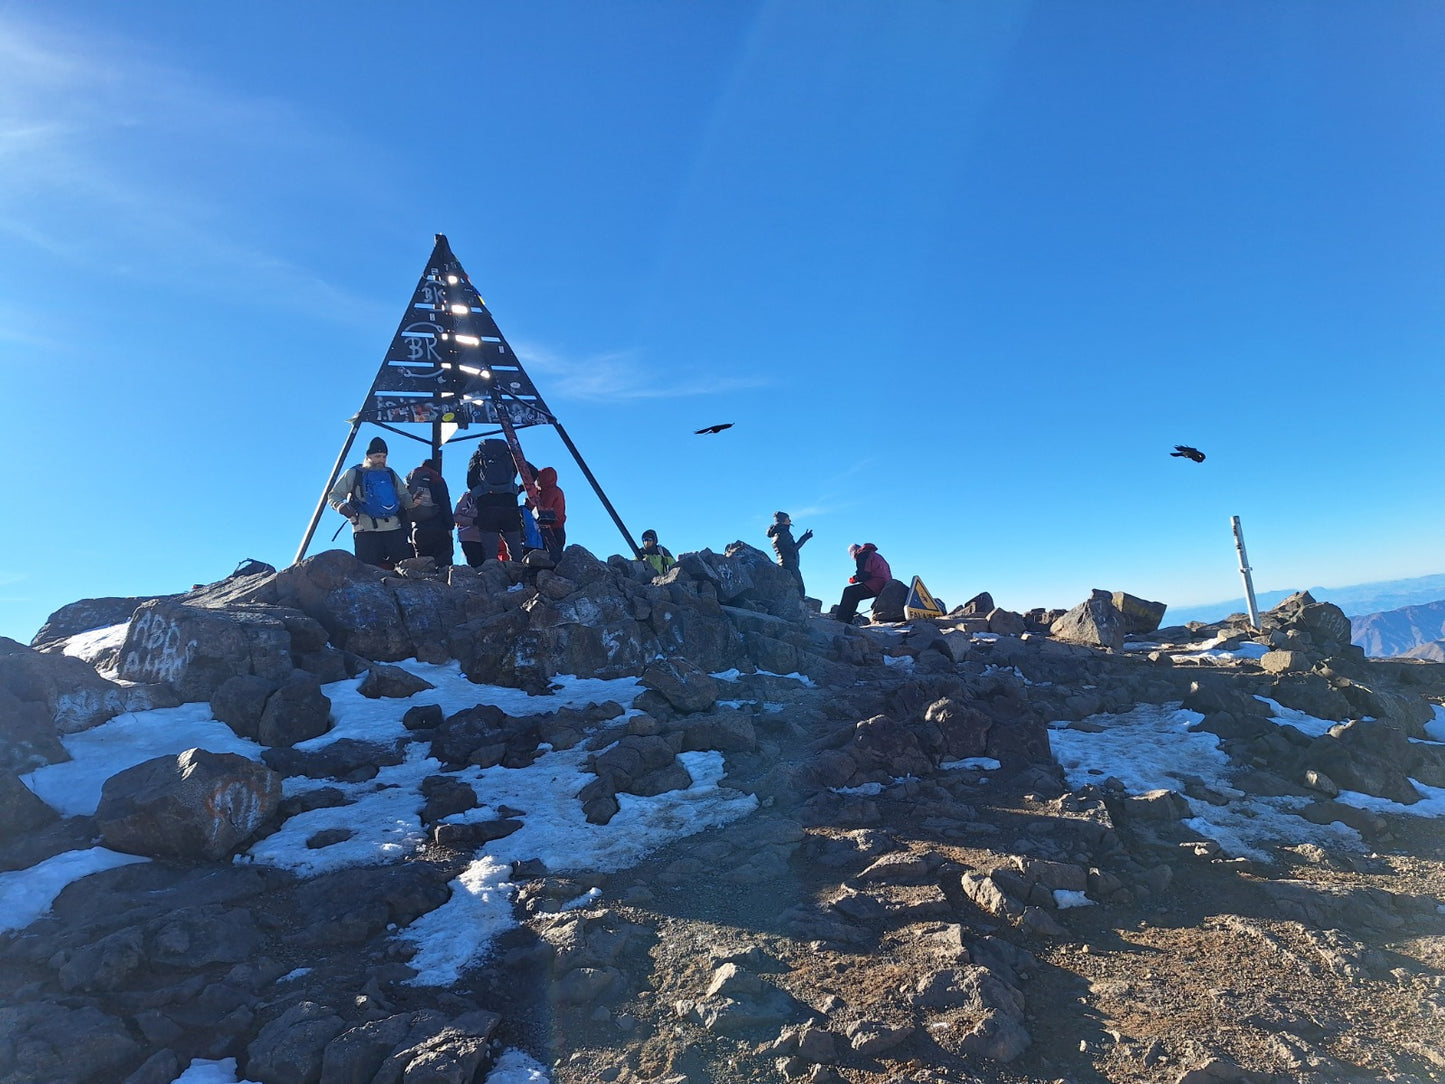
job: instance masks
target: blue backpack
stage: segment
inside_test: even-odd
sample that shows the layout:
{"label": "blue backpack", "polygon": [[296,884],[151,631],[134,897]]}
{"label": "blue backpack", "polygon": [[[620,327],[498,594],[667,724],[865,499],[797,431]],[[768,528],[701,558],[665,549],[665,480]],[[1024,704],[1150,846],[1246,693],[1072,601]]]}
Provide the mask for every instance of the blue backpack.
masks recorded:
{"label": "blue backpack", "polygon": [[374,470],[357,465],[354,489],[357,499],[353,502],[359,511],[377,520],[398,515],[400,508],[396,475],[390,468]]}

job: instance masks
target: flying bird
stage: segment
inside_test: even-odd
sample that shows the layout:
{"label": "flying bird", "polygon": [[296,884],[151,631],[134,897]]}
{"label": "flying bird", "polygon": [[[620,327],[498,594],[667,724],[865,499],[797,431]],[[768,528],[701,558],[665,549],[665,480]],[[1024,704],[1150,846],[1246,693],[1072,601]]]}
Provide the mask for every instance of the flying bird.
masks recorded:
{"label": "flying bird", "polygon": [[716,434],[730,427],[735,423],[723,423],[706,427],[695,431],[695,435],[712,434]]}
{"label": "flying bird", "polygon": [[1169,454],[1173,457],[1180,457],[1187,458],[1197,463],[1202,463],[1206,457],[1204,453],[1197,449],[1189,446],[1181,445],[1175,445],[1176,450]]}

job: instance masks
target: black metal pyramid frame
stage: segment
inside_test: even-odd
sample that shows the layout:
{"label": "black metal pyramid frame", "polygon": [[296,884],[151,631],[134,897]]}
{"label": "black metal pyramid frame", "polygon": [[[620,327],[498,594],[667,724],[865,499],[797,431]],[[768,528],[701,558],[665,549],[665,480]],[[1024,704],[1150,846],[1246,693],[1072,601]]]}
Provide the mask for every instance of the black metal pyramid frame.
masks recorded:
{"label": "black metal pyramid frame", "polygon": [[[629,552],[637,553],[637,545],[563,427],[545,403],[454,254],[445,235],[436,234],[434,248],[361,409],[350,420],[350,431],[333,467],[293,563],[303,560],[327,503],[327,497],[363,424],[372,424],[403,437],[430,445],[430,456],[441,468],[443,444],[504,434],[528,490],[533,482],[516,430],[543,424],[554,428],[628,544]],[[425,438],[398,426],[424,425],[430,431]],[[475,426],[496,426],[457,438],[456,433]]]}

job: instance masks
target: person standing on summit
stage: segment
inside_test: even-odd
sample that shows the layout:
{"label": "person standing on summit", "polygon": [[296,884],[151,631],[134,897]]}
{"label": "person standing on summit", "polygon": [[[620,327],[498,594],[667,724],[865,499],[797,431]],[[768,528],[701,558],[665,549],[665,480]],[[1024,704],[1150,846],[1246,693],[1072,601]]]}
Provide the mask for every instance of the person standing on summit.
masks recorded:
{"label": "person standing on summit", "polygon": [[520,561],[523,555],[523,520],[518,498],[524,489],[517,480],[518,467],[505,440],[485,439],[473,454],[469,462],[466,480],[471,500],[472,522],[469,526],[474,528],[483,554],[489,559],[499,554],[499,540],[505,542],[509,560]]}
{"label": "person standing on summit", "polygon": [[791,520],[787,513],[779,511],[774,513],[774,521],[767,531],[780,565],[791,574],[796,582],[801,597],[806,595],[803,578],[800,571],[799,550],[814,535],[810,529],[795,541],[791,532]]}
{"label": "person standing on summit", "polygon": [[329,504],[352,524],[354,551],[358,560],[390,570],[399,561],[412,557],[413,551],[403,524],[402,513],[412,508],[412,499],[401,479],[387,466],[388,447],[381,437],[371,439],[364,462],[344,470],[328,495]]}
{"label": "person standing on summit", "polygon": [[412,498],[411,519],[411,543],[417,557],[432,557],[440,569],[452,565],[454,558],[452,533],[455,523],[449,490],[434,460],[426,459],[406,477],[407,489]]}
{"label": "person standing on summit", "polygon": [[851,544],[848,551],[856,563],[855,573],[843,590],[841,599],[835,611],[836,620],[851,624],[856,616],[859,603],[864,599],[876,597],[892,577],[890,568],[873,543]]}
{"label": "person standing on summit", "polygon": [[566,520],[566,505],[564,492],[557,485],[557,471],[551,466],[541,468],[535,475],[536,487],[533,496],[537,522],[544,547],[553,561],[560,561],[566,544],[565,524]]}

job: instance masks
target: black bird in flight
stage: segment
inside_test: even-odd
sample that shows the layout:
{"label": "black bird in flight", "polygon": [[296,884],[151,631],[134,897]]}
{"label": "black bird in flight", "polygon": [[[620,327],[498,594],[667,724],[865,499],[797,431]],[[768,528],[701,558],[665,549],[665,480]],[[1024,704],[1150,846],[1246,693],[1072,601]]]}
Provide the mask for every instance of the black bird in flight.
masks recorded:
{"label": "black bird in flight", "polygon": [[1176,450],[1169,454],[1173,457],[1180,457],[1187,458],[1197,463],[1202,463],[1206,457],[1204,453],[1197,449],[1189,446],[1181,445],[1175,445]]}
{"label": "black bird in flight", "polygon": [[712,434],[719,433],[724,430],[731,427],[734,423],[724,423],[706,427],[695,431],[695,435]]}

